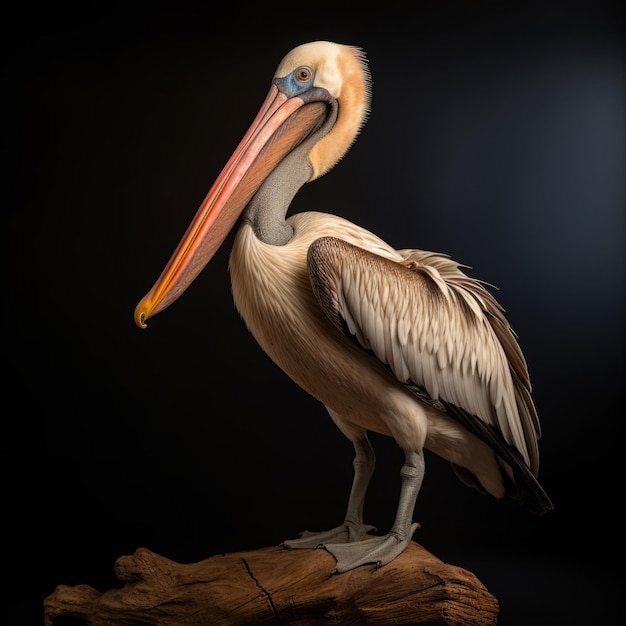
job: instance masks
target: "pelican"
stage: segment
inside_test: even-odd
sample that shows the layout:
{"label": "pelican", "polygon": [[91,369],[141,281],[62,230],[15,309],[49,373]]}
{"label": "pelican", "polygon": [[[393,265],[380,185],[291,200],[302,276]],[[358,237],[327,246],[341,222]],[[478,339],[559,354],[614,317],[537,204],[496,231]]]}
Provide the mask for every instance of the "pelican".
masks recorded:
{"label": "pelican", "polygon": [[[338,428],[354,445],[354,473],[344,522],[332,530],[304,533],[281,544],[288,549],[325,548],[337,561],[332,573],[342,573],[366,564],[387,565],[406,548],[419,524],[413,522],[414,507],[425,473],[424,449],[448,460],[459,478],[469,486],[498,498],[510,497],[537,515],[554,507],[538,480],[540,424],[532,398],[527,364],[504,312],[483,282],[470,277],[449,256],[415,249],[396,249],[376,235],[340,217],[322,212],[304,212],[287,216],[292,199],[303,185],[324,175],[347,153],[370,113],[371,78],[364,50],[353,46],[318,40],[294,48],[280,63],[258,115],[204,199],[158,280],[136,307],[135,320],[139,326],[174,302],[205,267],[235,224],[239,223],[228,265],[236,308],[262,349],[293,381],[323,404]],[[367,434],[372,432],[392,437],[404,452],[399,500],[390,532],[376,536],[363,519],[365,497],[375,465],[375,455]]]}

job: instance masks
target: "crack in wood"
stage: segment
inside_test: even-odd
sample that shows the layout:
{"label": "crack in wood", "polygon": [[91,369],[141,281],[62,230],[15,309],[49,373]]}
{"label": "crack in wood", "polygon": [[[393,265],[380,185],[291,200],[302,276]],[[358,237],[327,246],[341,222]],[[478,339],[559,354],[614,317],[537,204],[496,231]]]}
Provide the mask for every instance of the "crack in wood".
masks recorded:
{"label": "crack in wood", "polygon": [[257,586],[267,598],[270,604],[273,613],[279,626],[283,626],[279,616],[276,608],[273,601],[270,593],[261,585],[259,581],[254,575],[246,559],[242,557],[242,561],[250,577],[254,582]]}

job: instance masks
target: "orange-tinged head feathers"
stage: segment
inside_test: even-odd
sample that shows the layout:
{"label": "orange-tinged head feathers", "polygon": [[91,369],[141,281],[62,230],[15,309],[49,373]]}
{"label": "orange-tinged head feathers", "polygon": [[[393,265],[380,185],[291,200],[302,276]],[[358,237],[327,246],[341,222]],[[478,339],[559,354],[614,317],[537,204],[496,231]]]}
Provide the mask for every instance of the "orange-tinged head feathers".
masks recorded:
{"label": "orange-tinged head feathers", "polygon": [[326,89],[339,103],[338,117],[333,130],[313,147],[309,156],[314,171],[310,180],[314,180],[327,172],[344,156],[358,135],[369,115],[371,102],[371,78],[365,54],[360,48],[326,41],[318,41],[298,46],[284,57],[275,74],[275,79],[285,76],[302,64],[311,68],[315,74],[314,85]]}

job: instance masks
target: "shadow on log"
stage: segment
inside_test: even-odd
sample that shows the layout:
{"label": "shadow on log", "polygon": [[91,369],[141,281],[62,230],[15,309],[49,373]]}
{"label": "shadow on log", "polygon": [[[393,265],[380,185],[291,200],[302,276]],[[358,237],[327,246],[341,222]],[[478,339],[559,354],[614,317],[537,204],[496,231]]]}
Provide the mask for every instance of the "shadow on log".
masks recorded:
{"label": "shadow on log", "polygon": [[473,574],[459,567],[444,563],[413,541],[404,552],[385,567],[364,566],[339,575],[330,575],[336,560],[325,550],[287,550],[282,547],[273,547],[215,556],[193,564],[179,564],[140,547],[133,555],[120,557],[115,564],[115,572],[123,587],[102,593],[87,585],[72,587],[61,585],[44,601],[45,625],[52,626],[66,618],[81,620],[88,626],[131,626],[268,625],[358,624],[366,626],[382,624],[484,626],[497,624],[498,602]]}

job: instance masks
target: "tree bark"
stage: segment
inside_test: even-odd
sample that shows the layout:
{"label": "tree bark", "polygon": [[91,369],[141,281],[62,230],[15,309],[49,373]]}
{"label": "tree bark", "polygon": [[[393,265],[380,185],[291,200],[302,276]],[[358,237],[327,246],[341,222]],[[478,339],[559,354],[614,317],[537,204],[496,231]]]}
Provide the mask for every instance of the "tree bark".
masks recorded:
{"label": "tree bark", "polygon": [[498,602],[473,574],[459,567],[444,563],[414,542],[404,552],[385,567],[365,566],[337,575],[330,575],[336,560],[325,550],[288,550],[280,546],[214,556],[196,563],[180,564],[140,547],[133,555],[120,557],[115,564],[116,575],[124,587],[102,593],[87,585],[70,586],[60,585],[44,600],[45,626],[54,626],[56,620],[66,617],[82,620],[88,626],[109,626],[292,625],[305,626],[317,624],[404,625],[421,625],[489,626],[497,624]]}

